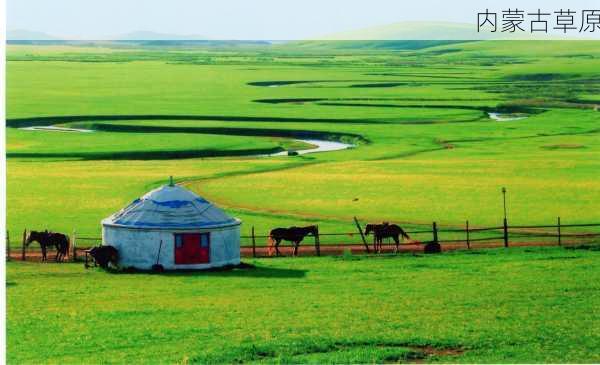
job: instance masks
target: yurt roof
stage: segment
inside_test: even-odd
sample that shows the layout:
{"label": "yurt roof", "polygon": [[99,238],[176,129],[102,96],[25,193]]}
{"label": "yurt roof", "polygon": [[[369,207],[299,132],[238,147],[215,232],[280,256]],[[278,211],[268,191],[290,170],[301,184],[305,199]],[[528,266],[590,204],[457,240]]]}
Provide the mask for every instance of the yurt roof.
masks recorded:
{"label": "yurt roof", "polygon": [[238,225],[242,222],[229,216],[219,208],[187,189],[177,185],[164,185],[135,200],[126,207],[102,221],[103,225],[145,229],[159,229],[182,230],[216,228]]}

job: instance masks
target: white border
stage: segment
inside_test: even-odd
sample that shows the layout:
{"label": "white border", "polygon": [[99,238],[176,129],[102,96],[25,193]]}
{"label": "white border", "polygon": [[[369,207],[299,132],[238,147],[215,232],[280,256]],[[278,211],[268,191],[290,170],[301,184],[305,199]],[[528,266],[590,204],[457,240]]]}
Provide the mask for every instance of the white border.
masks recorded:
{"label": "white border", "polygon": [[4,349],[3,355],[0,359],[0,363],[5,364],[7,360],[6,333],[6,256],[6,179],[6,148],[5,144],[6,138],[5,130],[6,126],[6,26],[7,22],[6,9],[7,4],[5,0],[0,0],[0,19],[4,25],[0,27],[0,69],[0,78],[1,82],[0,89],[0,112],[2,123],[0,130],[0,243],[0,247],[2,247],[2,259],[0,259],[0,297],[1,317],[2,331],[0,335],[0,348]]}

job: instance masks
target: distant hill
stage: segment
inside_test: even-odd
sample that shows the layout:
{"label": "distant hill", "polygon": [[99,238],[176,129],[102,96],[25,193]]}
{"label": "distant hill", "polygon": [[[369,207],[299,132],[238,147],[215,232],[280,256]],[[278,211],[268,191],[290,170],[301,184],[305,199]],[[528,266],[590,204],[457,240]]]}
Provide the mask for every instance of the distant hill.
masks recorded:
{"label": "distant hill", "polygon": [[478,35],[474,25],[469,24],[446,22],[400,22],[391,24],[331,34],[323,37],[322,40],[426,40],[473,39]]}
{"label": "distant hill", "polygon": [[[324,51],[333,49],[355,51],[375,49],[404,50],[417,50],[434,47],[474,41],[499,40],[572,39],[563,35],[549,34],[541,36],[528,33],[488,32],[477,32],[476,24],[445,22],[400,22],[391,24],[332,34],[311,40],[291,42],[278,47],[285,50],[303,49],[313,51],[323,50]],[[585,37],[578,34],[576,37],[585,39]]]}
{"label": "distant hill", "polygon": [[27,30],[21,29],[14,30],[7,30],[7,40],[11,41],[12,40],[59,40],[60,38],[41,32]]}
{"label": "distant hill", "polygon": [[296,41],[277,46],[277,49],[292,51],[297,50],[317,51],[321,50],[325,51],[334,49],[339,50],[357,51],[382,50],[418,50],[426,48],[459,43],[470,42],[463,40],[315,40],[311,41]]}
{"label": "distant hill", "polygon": [[158,32],[139,30],[141,31],[135,31],[115,36],[108,37],[107,40],[143,40],[154,41],[177,40],[207,40],[208,38],[204,36],[198,35],[183,35],[163,33],[158,33]]}
{"label": "distant hill", "polygon": [[331,34],[317,39],[322,40],[392,40],[396,41],[405,40],[491,40],[502,39],[511,40],[520,39],[524,40],[545,39],[598,39],[598,33],[576,33],[565,35],[553,30],[547,34],[543,33],[517,32],[513,33],[500,31],[493,33],[488,31],[477,32],[477,25],[475,24],[448,22],[430,22],[413,21],[409,22],[402,22],[379,26]]}
{"label": "distant hill", "polygon": [[[199,35],[184,35],[161,33],[150,31],[135,31],[123,34],[98,37],[98,39],[88,39],[91,40],[108,40],[125,41],[130,40],[151,41],[184,40],[188,41],[193,40],[207,40],[207,37]],[[21,29],[16,30],[11,30],[7,31],[7,40],[12,41],[58,41],[81,40],[87,40],[85,39],[52,36],[46,33]]]}

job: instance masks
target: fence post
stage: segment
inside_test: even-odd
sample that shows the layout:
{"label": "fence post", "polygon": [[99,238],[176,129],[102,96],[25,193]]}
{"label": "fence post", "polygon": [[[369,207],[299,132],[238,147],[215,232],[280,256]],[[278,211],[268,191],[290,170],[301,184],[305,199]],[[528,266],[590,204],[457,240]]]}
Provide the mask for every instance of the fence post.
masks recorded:
{"label": "fence post", "polygon": [[9,232],[7,229],[6,234],[6,255],[7,253],[6,261],[10,261],[10,253],[11,255],[10,248],[10,243]]}
{"label": "fence post", "polygon": [[433,222],[433,243],[435,244],[439,244],[438,236],[437,223],[435,222]]}
{"label": "fence post", "polygon": [[255,233],[255,229],[253,225],[251,230],[252,242],[252,254],[255,259],[256,256],[256,246]]}
{"label": "fence post", "polygon": [[469,222],[467,219],[466,224],[466,238],[467,248],[470,249],[470,243],[469,226]]}
{"label": "fence post", "polygon": [[366,249],[366,253],[370,253],[370,249],[367,243],[361,227],[356,217],[354,217],[354,221],[360,234],[362,241]]}
{"label": "fence post", "polygon": [[74,229],[73,232],[71,240],[72,257],[72,261],[75,262],[77,260],[76,243],[76,232]]}
{"label": "fence post", "polygon": [[[320,256],[320,240],[318,232],[315,236],[315,244],[316,252],[317,256]],[[318,231],[318,225],[317,227],[317,233]]]}
{"label": "fence post", "polygon": [[559,217],[557,218],[557,222],[558,240],[558,245],[560,246],[562,245],[561,238],[561,218]]}
{"label": "fence post", "polygon": [[25,229],[23,233],[22,245],[22,249],[21,256],[22,261],[25,261],[26,259],[26,245],[27,233],[27,229]]}
{"label": "fence post", "polygon": [[504,218],[503,223],[504,248],[505,247],[509,247],[508,234],[508,227],[507,218]]}

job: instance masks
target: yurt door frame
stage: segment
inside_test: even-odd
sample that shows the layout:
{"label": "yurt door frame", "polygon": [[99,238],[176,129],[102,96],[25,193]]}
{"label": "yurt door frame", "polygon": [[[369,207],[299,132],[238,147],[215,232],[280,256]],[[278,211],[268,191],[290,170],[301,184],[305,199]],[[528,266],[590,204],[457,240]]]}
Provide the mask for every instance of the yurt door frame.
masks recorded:
{"label": "yurt door frame", "polygon": [[206,232],[207,233],[174,233],[174,251],[175,264],[179,265],[205,264],[210,262],[210,233]]}

